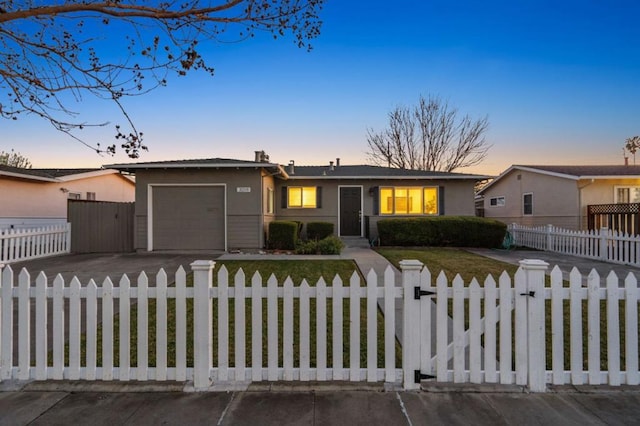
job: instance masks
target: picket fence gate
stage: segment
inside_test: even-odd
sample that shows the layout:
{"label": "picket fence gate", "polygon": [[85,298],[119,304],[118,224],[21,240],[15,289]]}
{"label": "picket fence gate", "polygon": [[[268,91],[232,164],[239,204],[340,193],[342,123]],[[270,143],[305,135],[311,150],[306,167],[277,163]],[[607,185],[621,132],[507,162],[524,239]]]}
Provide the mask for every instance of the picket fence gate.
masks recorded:
{"label": "picket fence gate", "polygon": [[[474,278],[467,287],[458,275],[450,285],[442,272],[433,283],[429,270],[418,260],[401,261],[402,285],[397,287],[391,267],[386,270],[380,284],[374,270],[368,273],[364,284],[355,272],[345,284],[337,275],[329,285],[322,277],[313,287],[305,280],[297,286],[288,277],[281,286],[273,275],[264,282],[258,272],[248,280],[240,269],[230,282],[226,267],[217,270],[217,286],[213,286],[214,261],[193,262],[193,287],[187,285],[187,273],[179,267],[172,286],[164,270],[159,270],[153,287],[143,271],[134,286],[125,274],[116,287],[108,277],[99,287],[92,279],[85,287],[75,278],[67,285],[59,275],[50,287],[47,277],[41,272],[32,286],[30,274],[24,268],[16,279],[10,266],[0,269],[0,380],[85,380],[192,381],[196,390],[207,390],[212,383],[264,381],[316,381],[339,380],[394,383],[415,390],[425,378],[440,382],[513,384],[527,386],[531,391],[544,392],[548,383],[638,385],[638,291],[636,278],[629,274],[622,288],[613,272],[601,287],[599,275],[592,270],[586,289],[577,270],[572,271],[569,287],[565,287],[558,267],[551,272],[551,287],[544,287],[546,262],[525,259],[513,278],[503,272],[498,283],[488,276],[482,288]],[[403,323],[401,366],[397,361],[396,320]],[[606,338],[601,340],[600,319],[601,302],[605,304]],[[551,337],[551,361],[547,365],[545,337]],[[402,318],[395,318],[396,302],[402,303]],[[601,354],[608,354],[606,369],[601,368]],[[621,348],[620,329],[624,338],[624,352]],[[193,323],[186,323],[192,308]],[[570,347],[570,360],[563,354]],[[620,302],[625,310],[621,318]]]}
{"label": "picket fence gate", "polygon": [[71,226],[70,222],[65,224],[58,224],[26,229],[6,229],[0,230],[0,263],[9,263],[62,254],[70,253]]}
{"label": "picket fence gate", "polygon": [[567,230],[551,225],[536,227],[529,227],[516,224],[509,224],[508,229],[512,236],[514,245],[565,254],[608,262],[636,266],[640,266],[640,235],[631,235],[620,231],[603,228],[598,230],[578,231]]}

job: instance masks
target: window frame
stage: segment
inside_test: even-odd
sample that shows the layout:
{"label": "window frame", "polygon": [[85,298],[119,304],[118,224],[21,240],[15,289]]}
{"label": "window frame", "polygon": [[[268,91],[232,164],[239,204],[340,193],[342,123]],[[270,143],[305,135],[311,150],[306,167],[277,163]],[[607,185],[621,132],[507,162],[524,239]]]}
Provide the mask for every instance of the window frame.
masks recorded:
{"label": "window frame", "polygon": [[86,192],[86,199],[90,201],[95,201],[96,199],[96,193],[94,192]]}
{"label": "window frame", "polygon": [[266,214],[275,214],[275,192],[274,188],[270,187],[267,188],[266,210]]}
{"label": "window frame", "polygon": [[640,186],[636,185],[615,185],[614,188],[613,192],[614,200],[614,204],[627,204],[620,201],[619,202],[618,193],[620,189],[628,189],[629,193],[629,199],[628,203],[635,203],[640,202],[640,200],[636,201],[632,201],[631,199],[632,191],[635,190],[640,190]]}
{"label": "window frame", "polygon": [[[318,209],[318,186],[287,186],[286,188],[287,194],[286,201],[286,208],[291,209]],[[300,189],[300,205],[291,205],[291,191],[295,189]],[[313,189],[313,205],[305,205],[305,199],[304,195],[305,189]]]}
{"label": "window frame", "polygon": [[[533,214],[533,192],[526,192],[528,193],[523,193],[522,202],[522,212],[523,216],[532,216]],[[526,196],[530,196],[530,201],[529,205],[530,211],[528,214],[527,211]]]}
{"label": "window frame", "polygon": [[[489,200],[489,207],[504,207],[506,204],[506,200],[505,196],[498,196],[494,197],[490,197]],[[496,200],[496,204],[492,204],[492,201]],[[502,202],[500,203],[499,201],[501,200]]]}
{"label": "window frame", "polygon": [[[380,216],[399,216],[403,217],[416,216],[436,216],[440,215],[440,186],[379,186],[378,212]],[[435,213],[427,213],[425,203],[425,192],[429,189],[435,190]],[[406,199],[406,212],[397,212],[398,201],[396,194],[396,190],[406,191],[405,201]],[[420,206],[420,212],[411,212],[412,208],[412,199],[411,194],[419,193],[419,199],[417,204]],[[388,201],[388,197],[383,199],[382,193],[391,190],[391,203],[385,208],[383,208],[383,203]],[[389,207],[391,207],[391,211],[388,213]]]}

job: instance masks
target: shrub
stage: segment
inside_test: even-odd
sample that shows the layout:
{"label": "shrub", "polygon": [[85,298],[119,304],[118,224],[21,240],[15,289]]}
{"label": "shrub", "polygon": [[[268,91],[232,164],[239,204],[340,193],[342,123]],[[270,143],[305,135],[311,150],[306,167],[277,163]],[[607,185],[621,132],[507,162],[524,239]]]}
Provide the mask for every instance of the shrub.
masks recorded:
{"label": "shrub", "polygon": [[339,254],[344,247],[343,242],[336,236],[332,235],[319,241],[318,242],[318,250],[320,254],[330,255]]}
{"label": "shrub", "polygon": [[268,246],[272,249],[291,250],[295,249],[296,243],[298,236],[298,223],[291,221],[274,221],[269,224],[269,241]]}
{"label": "shrub", "polygon": [[327,237],[332,235],[334,231],[334,227],[333,223],[329,222],[308,222],[307,225],[307,238],[310,240],[321,240]]}
{"label": "shrub", "polygon": [[298,254],[318,254],[318,242],[315,240],[310,240],[306,241],[299,241],[296,246],[295,253]]}
{"label": "shrub", "polygon": [[380,220],[377,224],[381,245],[398,246],[442,246],[500,248],[506,232],[506,224],[492,219],[473,217],[446,216],[441,217],[390,219]]}

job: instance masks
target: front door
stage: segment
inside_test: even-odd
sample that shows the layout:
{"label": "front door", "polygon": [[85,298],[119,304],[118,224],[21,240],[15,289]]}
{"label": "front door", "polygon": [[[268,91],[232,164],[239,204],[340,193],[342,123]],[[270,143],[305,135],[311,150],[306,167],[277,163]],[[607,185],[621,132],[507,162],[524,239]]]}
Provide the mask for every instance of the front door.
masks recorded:
{"label": "front door", "polygon": [[340,236],[361,236],[362,204],[362,187],[340,187],[340,210],[339,214],[340,232]]}

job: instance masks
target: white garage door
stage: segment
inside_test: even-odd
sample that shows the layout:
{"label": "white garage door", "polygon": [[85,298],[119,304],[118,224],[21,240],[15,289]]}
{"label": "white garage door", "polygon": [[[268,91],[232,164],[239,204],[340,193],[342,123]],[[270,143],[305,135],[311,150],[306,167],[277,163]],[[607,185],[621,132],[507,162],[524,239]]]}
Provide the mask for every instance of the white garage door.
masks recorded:
{"label": "white garage door", "polygon": [[225,250],[225,190],[223,186],[154,186],[152,190],[152,226],[153,250]]}

